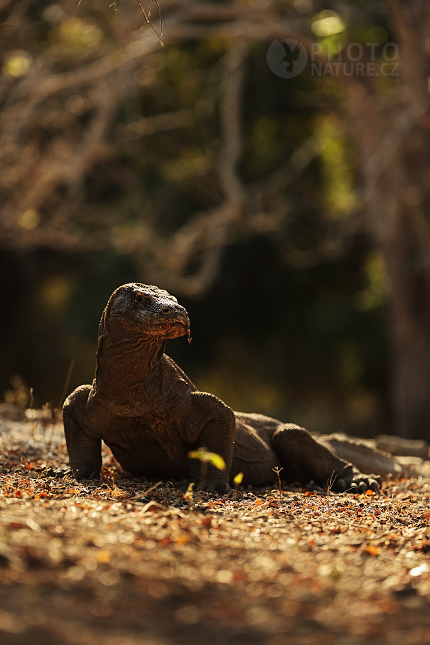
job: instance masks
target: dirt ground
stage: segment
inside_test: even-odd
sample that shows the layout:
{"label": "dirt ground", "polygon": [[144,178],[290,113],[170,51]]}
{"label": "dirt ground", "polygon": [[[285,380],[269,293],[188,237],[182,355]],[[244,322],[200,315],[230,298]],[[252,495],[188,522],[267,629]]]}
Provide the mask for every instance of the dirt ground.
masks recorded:
{"label": "dirt ground", "polygon": [[66,474],[67,457],[61,426],[2,420],[0,424],[0,644],[5,645],[98,645],[165,645],[170,644],[305,645],[430,644],[430,481],[426,476],[386,481],[380,494],[341,495],[275,486],[267,489],[236,490],[224,498],[200,492],[184,500],[184,492],[171,482],[125,478],[105,447],[103,481],[78,483]]}

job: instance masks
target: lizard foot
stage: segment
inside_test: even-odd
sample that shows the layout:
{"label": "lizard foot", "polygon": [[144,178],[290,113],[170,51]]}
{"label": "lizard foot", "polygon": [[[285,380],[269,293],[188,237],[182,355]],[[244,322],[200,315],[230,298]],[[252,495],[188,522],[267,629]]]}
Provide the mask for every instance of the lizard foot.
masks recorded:
{"label": "lizard foot", "polygon": [[346,476],[345,475],[337,480],[334,484],[333,489],[337,492],[360,493],[364,493],[369,489],[374,492],[378,492],[382,484],[382,478],[378,475],[365,475],[357,471],[352,473],[352,475]]}
{"label": "lizard foot", "polygon": [[230,490],[230,487],[228,483],[216,484],[212,484],[208,483],[205,488],[206,492],[211,493],[217,493],[223,495],[229,494]]}

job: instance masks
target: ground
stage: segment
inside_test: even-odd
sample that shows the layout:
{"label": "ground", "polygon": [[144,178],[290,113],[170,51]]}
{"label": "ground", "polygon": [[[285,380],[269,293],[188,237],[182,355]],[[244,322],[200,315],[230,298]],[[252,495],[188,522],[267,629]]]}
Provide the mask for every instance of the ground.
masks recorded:
{"label": "ground", "polygon": [[430,481],[425,477],[386,481],[380,494],[352,495],[275,486],[271,489],[236,490],[224,498],[201,492],[187,495],[171,482],[126,478],[105,447],[103,482],[78,483],[66,475],[67,456],[60,424],[50,425],[38,419],[26,422],[10,421],[0,420],[0,642],[4,645],[99,645],[198,645],[208,642],[218,645],[309,645],[430,644]]}

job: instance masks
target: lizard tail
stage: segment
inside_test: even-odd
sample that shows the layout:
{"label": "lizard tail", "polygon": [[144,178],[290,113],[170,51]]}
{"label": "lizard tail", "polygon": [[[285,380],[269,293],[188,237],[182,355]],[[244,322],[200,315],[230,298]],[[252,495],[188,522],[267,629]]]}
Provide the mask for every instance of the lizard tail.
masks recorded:
{"label": "lizard tail", "polygon": [[392,474],[398,477],[413,475],[411,467],[402,465],[396,458],[390,454],[379,449],[368,446],[363,442],[353,441],[345,437],[337,435],[330,435],[325,437],[319,437],[319,441],[329,446],[336,455],[346,461],[350,462],[364,474],[377,474],[383,476]]}

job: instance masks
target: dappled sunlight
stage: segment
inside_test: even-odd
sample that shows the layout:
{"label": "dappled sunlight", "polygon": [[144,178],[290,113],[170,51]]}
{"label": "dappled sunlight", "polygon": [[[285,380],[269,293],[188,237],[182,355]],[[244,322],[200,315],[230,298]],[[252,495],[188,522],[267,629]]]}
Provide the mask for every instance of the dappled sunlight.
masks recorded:
{"label": "dappled sunlight", "polygon": [[354,295],[354,301],[361,310],[368,311],[380,307],[386,303],[390,292],[391,285],[387,273],[383,257],[379,253],[373,252],[367,258],[364,268],[365,279],[367,284],[365,288]]}
{"label": "dappled sunlight", "polygon": [[327,202],[328,212],[327,217],[340,218],[349,216],[354,207],[358,205],[358,197],[354,189],[355,181],[354,173],[357,163],[356,154],[347,138],[342,123],[334,116],[325,120],[319,130],[320,160],[321,158],[323,179]]}
{"label": "dappled sunlight", "polygon": [[29,230],[33,230],[39,225],[40,221],[40,217],[38,213],[33,209],[28,209],[21,214],[19,218],[19,223],[22,228]]}
{"label": "dappled sunlight", "polygon": [[32,57],[26,52],[22,50],[13,52],[6,61],[3,66],[3,73],[7,76],[16,77],[16,78],[24,76],[30,71]]}
{"label": "dappled sunlight", "polygon": [[88,23],[78,18],[68,18],[61,23],[58,33],[58,40],[66,46],[78,52],[86,50],[87,48],[91,49],[96,48],[100,45],[103,39],[103,32],[97,25]]}
{"label": "dappled sunlight", "polygon": [[346,30],[346,24],[339,14],[330,10],[324,10],[314,17],[311,27],[312,31],[319,37],[325,37],[340,33]]}
{"label": "dappled sunlight", "polygon": [[57,277],[53,277],[46,281],[41,288],[40,295],[44,306],[54,311],[61,311],[66,305],[72,293],[72,285],[67,278],[59,276]]}

